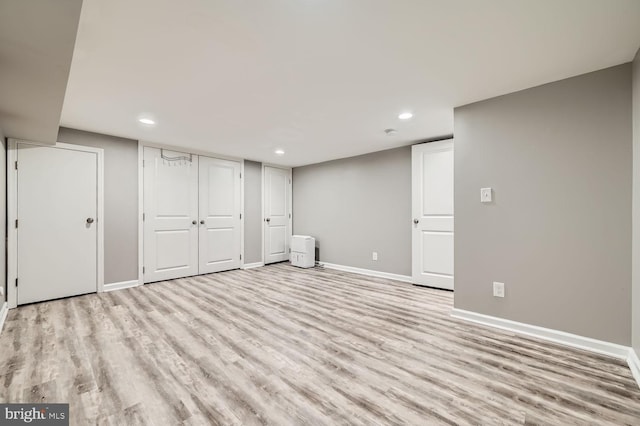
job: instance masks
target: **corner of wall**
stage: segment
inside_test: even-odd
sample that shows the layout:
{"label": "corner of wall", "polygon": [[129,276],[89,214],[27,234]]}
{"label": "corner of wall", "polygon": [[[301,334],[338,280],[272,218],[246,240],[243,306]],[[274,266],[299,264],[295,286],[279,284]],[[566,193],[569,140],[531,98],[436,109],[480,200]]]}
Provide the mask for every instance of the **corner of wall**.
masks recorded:
{"label": "corner of wall", "polygon": [[2,289],[3,296],[0,299],[0,305],[7,300],[6,253],[6,231],[7,227],[6,218],[6,210],[7,205],[6,200],[7,191],[6,172],[6,139],[1,128],[0,131],[0,202],[0,283],[0,289]]}
{"label": "corner of wall", "polygon": [[[632,66],[632,131],[633,149],[632,220],[632,322],[631,326],[632,336],[632,347],[635,352],[636,361],[640,355],[640,48],[636,54]],[[637,378],[640,385],[640,377]]]}

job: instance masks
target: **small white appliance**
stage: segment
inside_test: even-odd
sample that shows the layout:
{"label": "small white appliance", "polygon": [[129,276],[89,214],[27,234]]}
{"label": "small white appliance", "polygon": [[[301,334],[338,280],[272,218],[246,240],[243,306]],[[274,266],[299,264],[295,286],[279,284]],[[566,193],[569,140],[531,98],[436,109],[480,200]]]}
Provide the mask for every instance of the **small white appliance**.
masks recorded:
{"label": "small white appliance", "polygon": [[293,235],[291,239],[291,244],[290,263],[294,266],[305,268],[311,268],[315,266],[315,238],[310,236],[298,235]]}

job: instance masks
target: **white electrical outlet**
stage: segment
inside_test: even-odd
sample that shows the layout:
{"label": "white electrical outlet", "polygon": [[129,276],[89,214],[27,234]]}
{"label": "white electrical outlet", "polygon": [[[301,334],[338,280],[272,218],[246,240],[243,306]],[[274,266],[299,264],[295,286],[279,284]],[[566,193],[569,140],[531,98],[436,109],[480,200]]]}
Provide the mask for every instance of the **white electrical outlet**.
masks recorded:
{"label": "white electrical outlet", "polygon": [[495,297],[499,297],[504,298],[505,296],[505,284],[500,282],[493,282],[493,296]]}
{"label": "white electrical outlet", "polygon": [[488,203],[492,202],[492,188],[481,188],[481,202],[484,203]]}
{"label": "white electrical outlet", "polygon": [[372,259],[373,261],[377,261],[378,259],[378,253],[376,252],[372,252]]}

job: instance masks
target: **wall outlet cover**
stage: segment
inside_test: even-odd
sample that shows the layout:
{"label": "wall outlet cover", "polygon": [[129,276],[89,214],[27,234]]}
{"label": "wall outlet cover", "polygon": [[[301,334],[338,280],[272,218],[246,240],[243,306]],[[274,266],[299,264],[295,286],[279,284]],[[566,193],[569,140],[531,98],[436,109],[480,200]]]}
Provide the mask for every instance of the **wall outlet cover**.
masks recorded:
{"label": "wall outlet cover", "polygon": [[484,203],[488,203],[492,202],[492,188],[481,188],[481,202]]}
{"label": "wall outlet cover", "polygon": [[378,253],[376,252],[372,252],[372,259],[373,261],[377,261],[378,259]]}

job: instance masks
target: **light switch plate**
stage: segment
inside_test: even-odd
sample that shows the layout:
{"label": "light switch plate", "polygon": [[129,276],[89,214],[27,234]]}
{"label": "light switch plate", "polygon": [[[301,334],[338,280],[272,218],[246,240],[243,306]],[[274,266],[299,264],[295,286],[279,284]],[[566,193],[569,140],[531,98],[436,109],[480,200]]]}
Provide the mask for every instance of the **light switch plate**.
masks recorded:
{"label": "light switch plate", "polygon": [[505,287],[504,283],[498,282],[493,282],[493,293],[494,297],[499,297],[504,298],[505,296]]}
{"label": "light switch plate", "polygon": [[492,202],[492,188],[481,188],[481,202],[484,203],[488,203]]}

